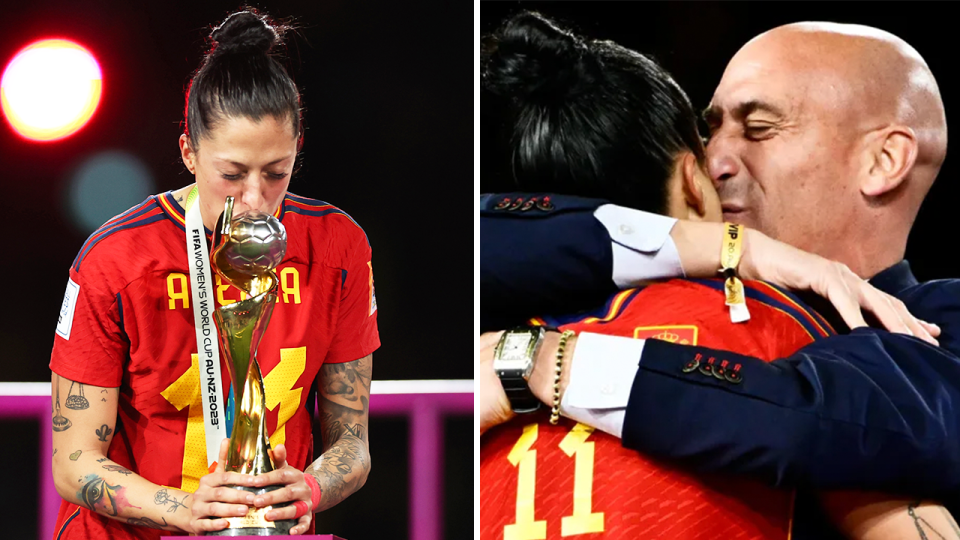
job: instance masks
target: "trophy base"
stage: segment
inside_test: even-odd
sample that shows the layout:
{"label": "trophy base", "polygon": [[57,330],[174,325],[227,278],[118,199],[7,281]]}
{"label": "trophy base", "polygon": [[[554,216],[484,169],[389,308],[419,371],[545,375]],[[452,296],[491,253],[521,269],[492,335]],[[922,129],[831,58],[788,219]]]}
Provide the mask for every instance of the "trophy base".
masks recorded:
{"label": "trophy base", "polygon": [[[298,520],[288,520],[268,521],[263,517],[269,508],[255,508],[251,507],[247,514],[241,517],[225,518],[231,523],[228,527],[220,531],[207,532],[204,536],[224,536],[228,537],[243,536],[274,536],[289,535],[289,531],[297,524]],[[273,485],[260,488],[241,486],[225,486],[251,493],[255,495],[261,495],[282,488],[282,485]],[[272,508],[282,508],[292,504],[288,502],[275,505]]]}

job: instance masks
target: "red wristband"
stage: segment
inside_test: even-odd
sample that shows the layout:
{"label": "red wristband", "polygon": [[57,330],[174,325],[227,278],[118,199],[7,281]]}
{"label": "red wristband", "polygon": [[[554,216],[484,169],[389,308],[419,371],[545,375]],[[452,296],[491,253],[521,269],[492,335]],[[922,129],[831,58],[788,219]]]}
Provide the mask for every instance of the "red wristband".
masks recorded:
{"label": "red wristband", "polygon": [[318,507],[322,496],[322,492],[317,480],[312,474],[305,474],[304,479],[306,483],[311,489],[312,509],[314,512]]}

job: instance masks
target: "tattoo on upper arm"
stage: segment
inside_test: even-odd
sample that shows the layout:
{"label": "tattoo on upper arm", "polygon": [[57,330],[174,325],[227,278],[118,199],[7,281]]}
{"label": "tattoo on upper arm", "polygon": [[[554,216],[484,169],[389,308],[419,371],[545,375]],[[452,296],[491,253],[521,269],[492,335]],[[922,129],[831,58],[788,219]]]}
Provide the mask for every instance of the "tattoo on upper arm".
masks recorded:
{"label": "tattoo on upper arm", "polygon": [[368,396],[372,374],[372,362],[367,356],[352,362],[337,364],[323,364],[322,369],[322,386],[321,390],[324,395],[337,396],[348,401],[355,402],[360,400],[361,393],[357,387],[358,384],[365,388]]}
{"label": "tattoo on upper arm", "polygon": [[55,456],[58,450],[56,447],[53,452],[53,456]]}
{"label": "tattoo on upper arm", "polygon": [[78,450],[68,456],[71,461],[77,461],[80,456],[83,452],[80,450]]}
{"label": "tattoo on upper arm", "polygon": [[128,518],[127,521],[128,524],[146,527],[156,529],[161,529],[169,525],[166,523],[165,518],[161,517],[162,524],[155,521],[149,518],[145,517],[139,518]]}
{"label": "tattoo on upper arm", "polygon": [[61,415],[59,386],[60,388],[60,376],[57,374],[56,393],[56,399],[54,411],[54,415],[52,419],[52,427],[55,432],[61,432],[69,429],[72,425],[71,421]]}
{"label": "tattoo on upper arm", "polygon": [[105,457],[95,460],[99,463],[102,463],[109,460],[109,458]]}
{"label": "tattoo on upper arm", "polygon": [[108,424],[104,424],[98,429],[94,432],[99,436],[99,440],[103,442],[107,442],[107,437],[114,431],[106,425]]}
{"label": "tattoo on upper arm", "polygon": [[[107,393],[107,389],[101,389],[101,394]],[[101,401],[104,402],[106,402],[107,401],[105,397],[101,397]]]}
{"label": "tattoo on upper arm", "polygon": [[174,497],[170,496],[168,491],[165,489],[160,489],[155,495],[154,502],[158,505],[173,504],[166,511],[169,513],[174,512],[179,508],[186,508],[185,504],[183,504],[190,495],[186,495],[179,501]]}
{"label": "tattoo on upper arm", "polygon": [[[89,401],[85,398],[83,389],[84,385],[83,384],[72,381],[68,391],[68,395],[65,401],[65,406],[70,409],[77,410],[83,410],[89,408]],[[74,393],[74,388],[75,384],[78,388],[78,392]]]}

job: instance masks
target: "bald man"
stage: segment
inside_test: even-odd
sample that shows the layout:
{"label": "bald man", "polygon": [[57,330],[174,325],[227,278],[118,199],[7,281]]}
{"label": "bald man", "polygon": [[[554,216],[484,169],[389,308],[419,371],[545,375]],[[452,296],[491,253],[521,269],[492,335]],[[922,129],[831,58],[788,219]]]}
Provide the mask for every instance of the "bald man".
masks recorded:
{"label": "bald man", "polygon": [[863,278],[873,277],[903,260],[907,239],[922,202],[937,175],[946,155],[947,129],[943,105],[935,78],[917,51],[898,37],[870,27],[824,23],[797,23],[777,28],[752,39],[731,59],[704,115],[711,132],[707,151],[710,173],[718,186],[726,220],[754,227],[781,241],[844,263]]}
{"label": "bald man", "polygon": [[[825,339],[771,364],[738,354],[652,340],[580,337],[563,366],[561,413],[622,437],[624,445],[658,457],[679,460],[700,471],[729,471],[759,475],[776,484],[834,488],[879,489],[946,498],[960,494],[960,282],[955,279],[919,284],[903,258],[909,230],[945,156],[946,123],[936,82],[920,55],[901,39],[873,28],[806,22],[777,28],[752,40],[730,61],[706,114],[712,133],[707,149],[709,171],[718,184],[726,220],[751,226],[773,237],[841,262],[882,290],[901,299],[915,316],[940,325],[939,348],[912,337],[867,328]],[[558,308],[558,298],[603,296],[644,279],[673,276],[649,268],[674,268],[658,256],[673,251],[687,275],[713,276],[719,266],[721,225],[679,222],[663,237],[649,237],[644,214],[599,202],[559,198],[551,211],[527,213],[498,209],[492,203],[481,207],[481,309],[523,317]],[[550,405],[557,338],[552,334],[537,355],[529,384],[535,395]],[[735,383],[683,369],[696,359],[714,358],[741,365],[742,381]],[[747,235],[744,249],[758,248]]]}

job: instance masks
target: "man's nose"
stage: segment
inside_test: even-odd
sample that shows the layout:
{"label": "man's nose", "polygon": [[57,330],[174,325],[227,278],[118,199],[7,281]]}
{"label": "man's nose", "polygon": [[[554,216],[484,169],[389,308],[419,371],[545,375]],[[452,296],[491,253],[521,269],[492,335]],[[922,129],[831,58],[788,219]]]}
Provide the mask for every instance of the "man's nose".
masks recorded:
{"label": "man's nose", "polygon": [[735,151],[735,146],[730,139],[718,134],[710,139],[707,145],[706,151],[708,172],[715,185],[719,188],[723,181],[728,180],[734,177],[740,172],[741,164],[740,160]]}

